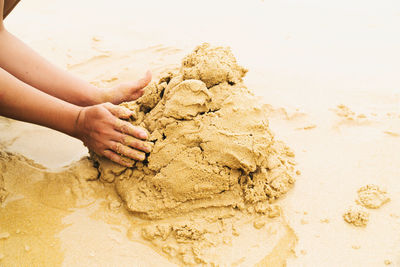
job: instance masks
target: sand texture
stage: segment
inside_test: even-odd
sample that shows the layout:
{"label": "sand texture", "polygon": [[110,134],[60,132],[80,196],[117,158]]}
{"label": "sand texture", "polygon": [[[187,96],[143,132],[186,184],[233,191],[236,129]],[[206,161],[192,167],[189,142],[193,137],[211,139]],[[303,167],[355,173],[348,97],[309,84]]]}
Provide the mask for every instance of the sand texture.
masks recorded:
{"label": "sand texture", "polygon": [[375,209],[379,208],[386,203],[390,201],[390,199],[387,195],[386,191],[381,189],[378,185],[370,184],[360,188],[358,191],[358,197],[356,201],[358,204],[370,209]]}
{"label": "sand texture", "polygon": [[343,215],[343,219],[348,223],[358,227],[365,227],[368,223],[369,219],[369,215],[368,211],[364,208],[359,206],[353,206],[349,208],[348,208]]}
{"label": "sand texture", "polygon": [[144,96],[139,101],[122,104],[136,112],[131,124],[142,126],[150,132],[149,140],[155,144],[145,163],[138,162],[133,168],[123,170],[105,159],[99,159],[100,171],[100,178],[108,182],[114,182],[117,191],[126,204],[129,210],[149,218],[160,218],[208,207],[232,207],[242,209],[249,205],[254,206],[274,201],[289,190],[295,181],[294,154],[286,145],[276,139],[268,127],[267,111],[242,82],[246,70],[238,65],[229,48],[211,46],[204,43],[183,59],[179,72],[167,74],[147,88]]}

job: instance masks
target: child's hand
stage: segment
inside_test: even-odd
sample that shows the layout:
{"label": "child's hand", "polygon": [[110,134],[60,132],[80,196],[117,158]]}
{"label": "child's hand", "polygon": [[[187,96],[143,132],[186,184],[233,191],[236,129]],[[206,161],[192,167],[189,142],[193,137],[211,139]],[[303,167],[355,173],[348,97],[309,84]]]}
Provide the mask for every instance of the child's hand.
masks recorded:
{"label": "child's hand", "polygon": [[110,102],[114,104],[119,104],[123,102],[132,101],[137,99],[142,96],[144,92],[144,88],[149,84],[152,78],[152,75],[150,71],[146,71],[145,77],[137,81],[129,83],[124,83],[120,84],[113,88],[103,91],[103,97],[102,99],[106,102]]}
{"label": "child's hand", "polygon": [[145,141],[148,137],[147,131],[142,128],[134,126],[129,123],[120,119],[127,119],[132,115],[132,111],[124,107],[114,105],[110,103],[101,104],[82,108],[75,123],[76,137],[83,141],[86,146],[97,154],[108,158],[111,160],[124,166],[131,167],[135,161],[129,161],[120,156],[122,155],[131,159],[141,161],[145,159],[145,153],[151,152],[151,144]]}

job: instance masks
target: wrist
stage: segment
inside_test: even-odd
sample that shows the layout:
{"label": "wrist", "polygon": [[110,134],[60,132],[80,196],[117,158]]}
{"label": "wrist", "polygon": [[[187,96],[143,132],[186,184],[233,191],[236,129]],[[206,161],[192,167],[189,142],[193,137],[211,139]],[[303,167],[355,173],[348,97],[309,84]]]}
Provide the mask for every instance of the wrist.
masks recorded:
{"label": "wrist", "polygon": [[95,105],[103,103],[108,102],[109,95],[108,97],[106,90],[102,88],[96,87],[95,88],[93,91],[94,92],[92,95],[91,104],[89,105]]}
{"label": "wrist", "polygon": [[109,102],[115,104],[115,100],[116,100],[115,94],[113,89],[108,88],[106,89],[99,89],[99,94],[100,92],[99,99],[101,101],[97,104],[105,103]]}
{"label": "wrist", "polygon": [[80,128],[81,122],[84,116],[83,112],[85,108],[83,107],[73,105],[70,112],[70,116],[69,120],[70,122],[68,128],[65,132],[67,134],[73,137],[80,139],[81,134],[81,126]]}
{"label": "wrist", "polygon": [[97,87],[91,84],[89,88],[88,86],[85,91],[85,95],[81,97],[81,102],[80,100],[79,106],[83,107],[96,105],[101,103],[108,102],[109,97],[104,89]]}

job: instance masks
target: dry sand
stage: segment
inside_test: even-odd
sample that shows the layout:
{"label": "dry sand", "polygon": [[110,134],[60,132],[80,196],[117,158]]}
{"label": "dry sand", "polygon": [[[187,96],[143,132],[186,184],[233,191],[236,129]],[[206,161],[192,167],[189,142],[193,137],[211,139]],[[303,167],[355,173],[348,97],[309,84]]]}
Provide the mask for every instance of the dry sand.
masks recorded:
{"label": "dry sand", "polygon": [[[245,221],[247,217],[236,216],[238,228],[231,226],[229,235],[220,234],[226,246],[217,252],[225,262],[240,265],[281,263],[287,259],[288,266],[369,266],[400,265],[400,190],[398,168],[400,164],[400,79],[398,75],[400,68],[399,38],[400,6],[394,1],[377,4],[372,2],[336,3],[305,2],[301,4],[275,3],[256,1],[241,3],[203,1],[201,5],[196,5],[198,12],[183,12],[179,1],[155,3],[151,1],[138,7],[125,0],[110,8],[109,1],[48,1],[22,2],[5,22],[9,29],[55,63],[103,87],[139,77],[148,65],[157,75],[166,68],[177,68],[182,57],[203,41],[231,46],[240,63],[249,69],[245,83],[266,105],[271,130],[294,150],[301,174],[292,190],[278,202],[284,215],[273,218]],[[167,259],[157,243],[144,242],[134,229],[147,223],[127,212],[113,188],[106,184],[92,183],[94,171],[87,161],[82,161],[87,172],[76,171],[76,166],[60,169],[88,153],[80,142],[47,129],[1,118],[0,125],[2,172],[9,193],[0,210],[0,257],[3,265],[41,263],[45,266],[87,266],[172,265],[179,262],[174,257]],[[355,204],[358,190],[370,183],[385,189],[391,200],[378,209],[371,209],[367,227],[359,228],[346,223],[342,216],[348,206]],[[293,257],[287,247],[297,239]],[[151,226],[141,234],[144,238],[156,228]],[[3,151],[21,153],[26,157],[7,154]],[[214,225],[215,232],[219,232],[221,225]]]}

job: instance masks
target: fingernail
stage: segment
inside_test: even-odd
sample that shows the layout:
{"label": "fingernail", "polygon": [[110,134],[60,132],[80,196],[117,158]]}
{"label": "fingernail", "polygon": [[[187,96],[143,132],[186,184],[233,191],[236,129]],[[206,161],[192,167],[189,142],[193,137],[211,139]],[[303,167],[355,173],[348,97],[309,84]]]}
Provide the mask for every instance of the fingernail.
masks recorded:
{"label": "fingernail", "polygon": [[144,147],[146,148],[146,152],[149,152],[147,153],[151,152],[151,147],[149,146]]}
{"label": "fingernail", "polygon": [[139,137],[143,139],[147,139],[148,136],[146,132],[144,131],[139,131]]}

